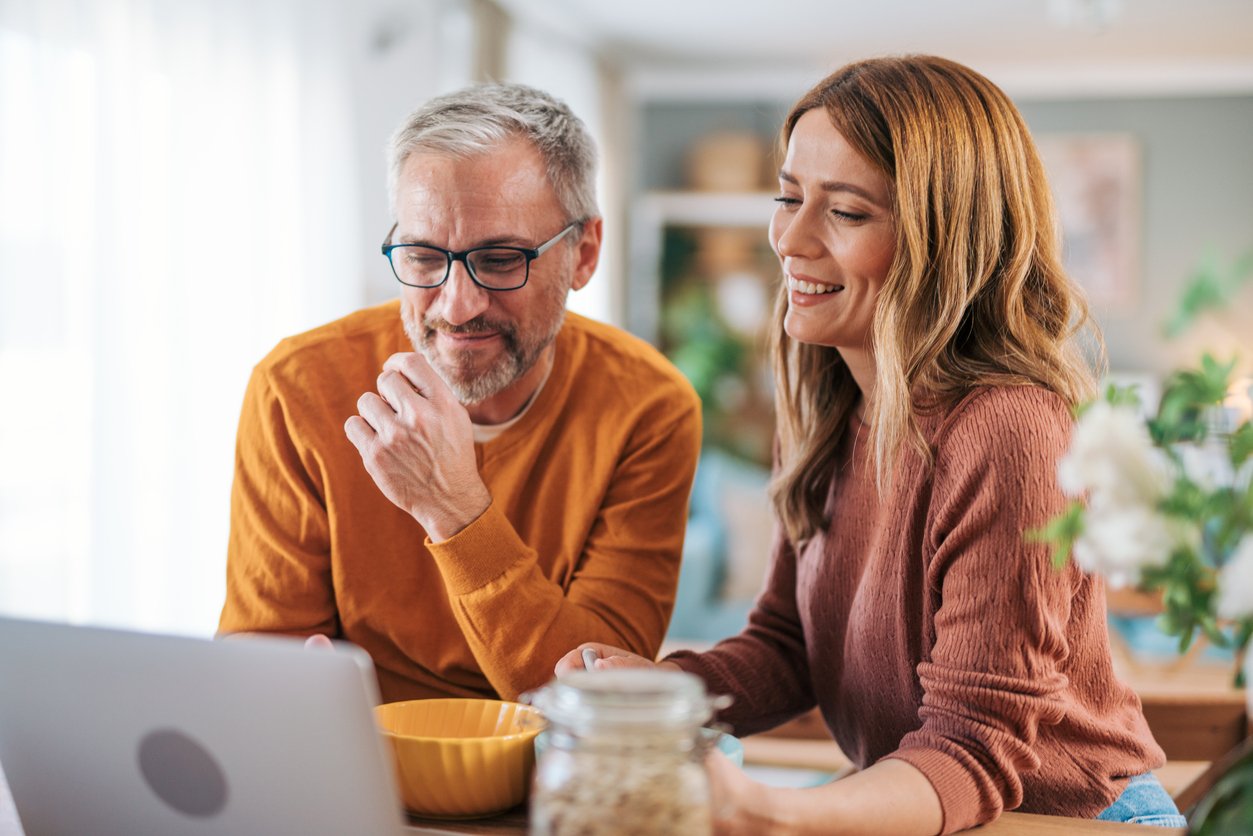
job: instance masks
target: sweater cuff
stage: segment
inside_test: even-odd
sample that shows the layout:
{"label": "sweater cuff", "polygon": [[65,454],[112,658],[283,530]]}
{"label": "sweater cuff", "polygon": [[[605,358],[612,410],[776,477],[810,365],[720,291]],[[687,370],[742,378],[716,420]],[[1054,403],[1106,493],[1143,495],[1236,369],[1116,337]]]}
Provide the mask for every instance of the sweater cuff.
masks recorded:
{"label": "sweater cuff", "polygon": [[450,596],[464,595],[481,588],[504,574],[515,562],[528,556],[532,551],[521,539],[508,519],[494,501],[482,515],[449,539],[435,543],[427,536],[425,546],[436,562]]}
{"label": "sweater cuff", "polygon": [[979,800],[981,794],[979,786],[966,769],[956,759],[945,753],[934,749],[913,748],[895,751],[882,759],[897,759],[907,762],[923,773],[931,784],[940,801],[943,819],[941,834],[948,834],[964,830],[991,820],[986,816],[981,815]]}

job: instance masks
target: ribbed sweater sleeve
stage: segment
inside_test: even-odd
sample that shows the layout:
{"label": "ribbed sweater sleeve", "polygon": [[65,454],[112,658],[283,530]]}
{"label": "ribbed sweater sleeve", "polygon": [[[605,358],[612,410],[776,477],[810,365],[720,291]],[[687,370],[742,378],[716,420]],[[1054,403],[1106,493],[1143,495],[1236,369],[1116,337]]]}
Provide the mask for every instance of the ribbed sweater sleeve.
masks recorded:
{"label": "ribbed sweater sleeve", "polygon": [[1023,802],[1022,775],[1040,768],[1040,759],[1033,747],[1041,727],[1060,723],[1065,710],[1062,694],[1069,682],[1060,669],[1070,650],[1066,637],[1072,602],[1082,576],[1075,570],[1055,571],[1046,545],[1026,542],[1023,532],[1042,523],[1060,510],[1064,501],[1056,486],[1056,461],[1065,448],[1069,420],[1059,400],[1038,391],[988,390],[950,415],[936,438],[933,485],[925,536],[926,583],[942,601],[933,618],[934,639],[929,659],[916,667],[923,695],[919,716],[923,725],[903,738],[892,757],[907,761],[923,772],[935,787],[943,808],[945,834],[985,822]]}

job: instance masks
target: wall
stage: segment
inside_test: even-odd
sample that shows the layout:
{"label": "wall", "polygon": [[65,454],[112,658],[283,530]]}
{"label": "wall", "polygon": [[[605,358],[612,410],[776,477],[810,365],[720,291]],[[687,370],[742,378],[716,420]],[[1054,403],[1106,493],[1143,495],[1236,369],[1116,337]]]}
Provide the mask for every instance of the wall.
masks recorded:
{"label": "wall", "polygon": [[1227,354],[1236,348],[1242,334],[1245,360],[1253,349],[1253,307],[1246,305],[1218,321],[1210,319],[1172,343],[1162,339],[1160,325],[1177,304],[1183,286],[1209,251],[1226,264],[1253,248],[1253,96],[1206,97],[1025,103],[1020,107],[1034,133],[1127,132],[1139,139],[1142,164],[1142,232],[1139,256],[1141,271],[1137,300],[1124,308],[1096,310],[1105,332],[1111,368],[1165,373],[1177,365],[1194,362],[1197,351],[1206,346]]}
{"label": "wall", "polygon": [[396,298],[398,286],[378,248],[391,226],[391,213],[387,202],[385,150],[389,139],[408,114],[431,97],[469,83],[474,77],[474,36],[472,11],[467,3],[453,0],[400,5],[389,0],[361,0],[352,4],[351,25],[345,34],[352,42],[352,84],[355,94],[356,137],[359,183],[360,226],[364,241],[357,276],[344,278],[362,287],[362,304],[372,304]]}

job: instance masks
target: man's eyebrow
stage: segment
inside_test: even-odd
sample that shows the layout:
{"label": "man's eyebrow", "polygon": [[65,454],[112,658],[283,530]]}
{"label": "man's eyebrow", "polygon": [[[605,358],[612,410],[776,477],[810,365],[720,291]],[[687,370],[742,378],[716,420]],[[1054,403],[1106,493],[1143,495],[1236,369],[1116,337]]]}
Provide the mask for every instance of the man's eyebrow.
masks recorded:
{"label": "man's eyebrow", "polygon": [[[504,246],[526,248],[533,248],[530,241],[515,235],[506,235],[481,240],[471,246],[463,249],[475,249],[483,247]],[[429,246],[441,249],[450,249],[440,244],[436,244],[428,240],[410,236],[399,235],[394,242],[400,244]]]}
{"label": "man's eyebrow", "polygon": [[484,239],[473,246],[477,247],[504,246],[508,246],[528,248],[532,248],[532,242],[519,236],[513,235],[507,236],[499,236],[492,238]]}
{"label": "man's eyebrow", "polygon": [[[823,181],[818,185],[822,190],[829,193],[842,192],[848,192],[860,196],[877,204],[881,201],[877,197],[858,185],[842,181]],[[780,170],[778,175],[779,179],[794,185],[800,185],[799,180],[785,170]]]}

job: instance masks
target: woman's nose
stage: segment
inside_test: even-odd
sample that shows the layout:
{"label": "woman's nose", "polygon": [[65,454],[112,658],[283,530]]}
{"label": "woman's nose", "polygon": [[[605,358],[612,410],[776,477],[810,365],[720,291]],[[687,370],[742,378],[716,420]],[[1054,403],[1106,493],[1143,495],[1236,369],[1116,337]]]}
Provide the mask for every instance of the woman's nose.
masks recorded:
{"label": "woman's nose", "polygon": [[779,256],[814,257],[820,256],[824,246],[811,213],[801,210],[785,215],[778,211],[774,220],[774,247]]}

